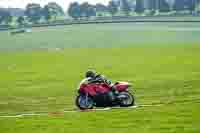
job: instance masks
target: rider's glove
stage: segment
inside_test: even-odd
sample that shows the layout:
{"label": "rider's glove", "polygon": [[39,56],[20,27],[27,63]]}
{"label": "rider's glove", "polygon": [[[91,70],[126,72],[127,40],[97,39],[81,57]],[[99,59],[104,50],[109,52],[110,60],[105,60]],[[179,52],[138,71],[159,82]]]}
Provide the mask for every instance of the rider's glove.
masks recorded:
{"label": "rider's glove", "polygon": [[111,89],[112,92],[114,92],[114,94],[118,94],[119,93],[117,89],[116,90],[115,86],[112,86]]}

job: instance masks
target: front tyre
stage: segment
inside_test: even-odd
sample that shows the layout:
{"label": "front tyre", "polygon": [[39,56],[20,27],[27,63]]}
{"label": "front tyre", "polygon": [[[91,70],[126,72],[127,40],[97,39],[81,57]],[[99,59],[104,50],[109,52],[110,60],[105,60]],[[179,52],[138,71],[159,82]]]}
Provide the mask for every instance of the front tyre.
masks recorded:
{"label": "front tyre", "polygon": [[126,92],[122,92],[118,94],[120,95],[118,96],[120,99],[120,106],[123,107],[127,107],[135,105],[135,99],[132,93],[131,93],[127,91]]}
{"label": "front tyre", "polygon": [[92,109],[94,104],[93,99],[92,98],[85,95],[78,95],[76,98],[76,106],[81,110]]}

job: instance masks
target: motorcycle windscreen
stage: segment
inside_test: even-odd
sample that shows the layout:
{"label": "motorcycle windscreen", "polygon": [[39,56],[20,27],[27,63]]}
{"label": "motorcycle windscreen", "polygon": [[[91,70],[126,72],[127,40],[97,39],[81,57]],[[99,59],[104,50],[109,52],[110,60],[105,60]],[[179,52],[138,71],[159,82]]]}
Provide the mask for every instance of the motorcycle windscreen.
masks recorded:
{"label": "motorcycle windscreen", "polygon": [[118,82],[115,86],[116,89],[121,92],[124,91],[126,91],[129,87],[129,83],[125,82]]}

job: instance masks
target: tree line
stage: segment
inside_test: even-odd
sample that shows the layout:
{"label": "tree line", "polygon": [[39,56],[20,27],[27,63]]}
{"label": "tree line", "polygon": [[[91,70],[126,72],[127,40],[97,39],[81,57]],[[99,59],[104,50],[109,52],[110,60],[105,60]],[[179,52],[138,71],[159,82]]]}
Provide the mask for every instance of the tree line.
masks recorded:
{"label": "tree line", "polygon": [[118,14],[128,16],[132,14],[130,13],[135,13],[138,15],[144,14],[145,13],[150,15],[154,15],[156,12],[165,13],[172,11],[174,11],[177,13],[183,11],[187,11],[191,14],[196,11],[198,10],[199,6],[200,0],[173,0],[173,3],[166,0],[112,0],[106,5],[100,4],[92,5],[86,2],[81,4],[77,3],[79,2],[74,2],[70,4],[68,11],[68,13],[72,18],[76,19],[84,17],[89,18],[87,17],[98,16],[103,16],[103,14],[107,13],[111,15],[112,16],[114,16]]}
{"label": "tree line", "polygon": [[[55,2],[51,2],[49,3],[43,7],[40,6],[42,5],[35,3],[31,3],[27,5],[25,11],[24,10],[24,15],[18,17],[16,20],[17,23],[22,24],[26,23],[26,21],[34,23],[39,23],[41,19],[46,20],[44,21],[57,20],[57,17],[66,15],[65,14],[65,13],[61,6],[59,5]],[[0,9],[0,24],[7,24],[13,21],[13,17],[9,11],[10,10]]]}
{"label": "tree line", "polygon": [[[77,20],[78,19],[83,19],[81,18],[87,19],[91,17],[102,16],[116,16],[114,15],[122,16],[120,15],[128,16],[132,15],[134,13],[138,15],[145,14],[151,15],[155,15],[157,13],[155,12],[165,13],[173,11],[177,12],[187,11],[191,14],[196,11],[199,11],[199,7],[200,0],[170,0],[174,2],[169,4],[169,0],[114,0],[110,0],[108,4],[106,5],[99,3],[93,5],[87,2],[80,3],[76,2],[72,2],[69,6],[69,7],[66,13],[64,11],[60,5],[59,5],[55,2],[51,2],[46,5],[42,8],[40,4],[35,3],[31,3],[26,6],[23,16],[19,16],[16,20],[17,24],[22,24],[26,23],[26,21],[33,23],[40,23],[41,20],[48,22],[52,20],[57,20],[59,16],[64,16],[67,14],[72,18]],[[12,22],[13,21],[13,17],[8,10],[2,9],[0,9],[0,24],[8,24]]]}

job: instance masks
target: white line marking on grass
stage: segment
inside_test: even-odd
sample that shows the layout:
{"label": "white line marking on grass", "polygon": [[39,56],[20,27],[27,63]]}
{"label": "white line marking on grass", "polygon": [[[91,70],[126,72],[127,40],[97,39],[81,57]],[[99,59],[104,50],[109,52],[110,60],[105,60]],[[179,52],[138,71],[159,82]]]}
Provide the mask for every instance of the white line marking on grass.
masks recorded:
{"label": "white line marking on grass", "polygon": [[45,114],[40,114],[34,113],[32,114],[27,114],[13,115],[9,115],[5,116],[7,115],[3,116],[0,116],[0,118],[15,118],[19,117],[32,116],[36,116],[49,115],[47,113]]}
{"label": "white line marking on grass", "polygon": [[137,105],[129,107],[114,107],[108,108],[110,107],[106,108],[100,108],[88,110],[83,111],[75,109],[73,110],[66,110],[59,112],[53,112],[37,113],[25,113],[19,114],[18,112],[18,115],[6,115],[0,116],[0,118],[15,118],[19,117],[32,116],[40,116],[45,115],[49,116],[47,115],[52,116],[61,116],[65,114],[63,113],[78,112],[88,112],[92,111],[90,112],[95,111],[108,111],[114,109],[112,110],[117,109],[136,109],[142,107],[140,108],[145,107],[143,108],[148,107],[157,107],[166,105],[170,104],[181,103],[189,102],[200,101],[200,99],[192,99],[194,100],[190,100],[176,101],[168,103],[159,103],[155,104],[157,103],[151,104]]}
{"label": "white line marking on grass", "polygon": [[29,113],[25,113],[18,115],[10,115],[0,116],[0,118],[15,118],[29,116],[41,116],[45,115],[49,116],[47,115],[53,115],[51,116],[55,115],[55,117],[58,113],[58,115],[64,113],[62,114],[66,113],[70,113],[85,112],[100,111],[107,111],[117,109],[119,110],[124,109],[135,109],[141,107],[145,107],[156,106],[160,106],[164,104],[159,104],[157,105],[139,105],[128,107],[116,107],[100,108],[87,110],[83,111],[79,110],[67,110],[60,112],[55,112],[57,113],[52,112],[40,113],[33,113],[27,114]]}
{"label": "white line marking on grass", "polygon": [[139,105],[139,107],[152,107],[166,105],[164,104],[154,104],[150,105]]}
{"label": "white line marking on grass", "polygon": [[17,115],[13,116],[0,116],[0,118],[13,118],[22,117],[22,115]]}
{"label": "white line marking on grass", "polygon": [[111,110],[113,108],[108,107],[108,108],[96,109],[92,109],[95,111],[102,111]]}

